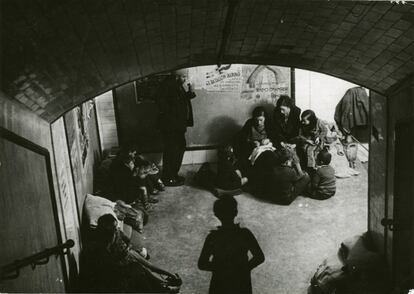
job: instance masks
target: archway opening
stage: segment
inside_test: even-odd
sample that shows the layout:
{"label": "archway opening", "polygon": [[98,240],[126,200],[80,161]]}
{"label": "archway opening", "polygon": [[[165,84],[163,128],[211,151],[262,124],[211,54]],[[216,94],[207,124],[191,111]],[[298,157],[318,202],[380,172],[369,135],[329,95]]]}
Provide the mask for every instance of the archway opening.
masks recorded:
{"label": "archway opening", "polygon": [[[238,132],[256,106],[263,106],[271,114],[278,98],[284,94],[294,97],[296,103],[302,110],[313,109],[318,116],[333,126],[336,107],[348,90],[359,86],[326,75],[283,67],[256,65],[229,65],[219,68],[212,66],[197,67],[188,69],[189,80],[198,97],[193,102],[195,126],[187,131],[187,147],[181,171],[188,179],[186,186],[165,192],[159,197],[160,201],[152,213],[151,219],[144,232],[145,241],[154,258],[179,273],[187,282],[181,289],[191,291],[208,288],[209,275],[196,270],[196,262],[202,246],[202,240],[210,229],[219,224],[212,211],[213,203],[216,199],[213,194],[194,185],[192,178],[202,163],[209,162],[213,165],[217,163],[216,147]],[[349,168],[349,162],[336,144],[331,144],[332,164],[336,170],[337,192],[331,199],[320,201],[300,196],[288,206],[278,206],[247,192],[236,197],[239,204],[239,214],[236,220],[254,232],[266,255],[266,263],[253,273],[254,286],[261,293],[297,289],[301,291],[308,287],[310,278],[322,260],[336,254],[339,244],[346,238],[366,231],[368,215],[368,144],[357,140],[358,152],[355,169]],[[153,99],[163,74],[124,85],[96,98],[97,114],[101,135],[108,127],[108,113],[112,112],[112,131],[118,135],[101,136],[102,148],[110,153],[111,147],[135,144],[145,157],[160,165],[162,145],[157,146],[156,131],[156,104]],[[112,109],[107,108],[114,101]]]}

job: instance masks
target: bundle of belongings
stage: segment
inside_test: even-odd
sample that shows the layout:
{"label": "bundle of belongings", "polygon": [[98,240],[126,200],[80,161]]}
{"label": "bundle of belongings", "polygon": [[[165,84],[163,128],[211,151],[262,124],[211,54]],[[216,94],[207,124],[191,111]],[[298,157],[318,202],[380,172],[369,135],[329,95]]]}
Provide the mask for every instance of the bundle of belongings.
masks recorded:
{"label": "bundle of belongings", "polygon": [[344,240],[341,244],[338,253],[338,257],[332,257],[324,260],[319,266],[311,280],[311,284],[309,293],[316,294],[360,294],[367,293],[384,294],[389,293],[389,284],[387,280],[387,272],[385,262],[382,255],[373,251],[371,241],[367,233]]}
{"label": "bundle of belongings", "polygon": [[204,163],[200,168],[196,174],[194,180],[197,185],[208,190],[212,193],[217,197],[230,196],[234,196],[239,195],[243,192],[241,188],[231,189],[224,189],[218,185],[217,174],[216,172],[209,163]]}
{"label": "bundle of belongings", "polygon": [[[140,233],[143,231],[143,226],[148,222],[148,216],[145,211],[138,209],[134,208],[120,200],[113,202],[105,198],[98,196],[88,194],[85,199],[84,206],[84,210],[89,229],[93,229],[96,228],[99,217],[106,214],[110,214],[114,216],[118,221],[119,226],[124,232],[127,236],[131,236],[132,232],[131,229],[132,229]],[[131,226],[129,227],[123,225],[125,224]]]}
{"label": "bundle of belongings", "polygon": [[350,134],[358,128],[365,127],[369,125],[369,98],[364,88],[360,87],[354,87],[347,90],[345,94],[336,106],[334,118],[340,130],[345,134]]}

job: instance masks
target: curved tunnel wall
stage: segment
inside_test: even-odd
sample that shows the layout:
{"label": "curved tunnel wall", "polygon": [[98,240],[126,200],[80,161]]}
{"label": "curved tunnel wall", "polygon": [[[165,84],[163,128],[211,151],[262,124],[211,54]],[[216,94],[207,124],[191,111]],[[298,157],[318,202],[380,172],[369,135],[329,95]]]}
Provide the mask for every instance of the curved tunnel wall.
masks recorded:
{"label": "curved tunnel wall", "polygon": [[259,0],[221,1],[217,0],[169,1],[132,0],[118,1],[9,1],[2,1],[3,16],[1,30],[3,43],[1,89],[48,121],[53,121],[71,108],[112,88],[144,76],[177,68],[220,63],[278,64],[326,73],[361,85],[382,93],[414,71],[413,53],[414,49],[413,5],[399,5],[387,2],[309,1],[269,1]]}
{"label": "curved tunnel wall", "polygon": [[[278,64],[322,72],[357,83],[380,93],[390,93],[392,100],[394,96],[390,90],[414,71],[414,27],[413,22],[414,6],[393,4],[388,2],[289,1],[239,0],[234,8],[233,17],[227,22],[229,7],[227,3],[219,0],[167,1],[134,0],[116,1],[18,1],[6,0],[1,2],[2,14],[0,30],[2,39],[0,88],[1,126],[36,142],[54,153],[50,137],[50,126],[32,112],[51,122],[83,102],[117,86],[147,75],[181,67],[220,63],[239,63]],[[381,190],[370,192],[375,202],[371,202],[370,228],[377,231],[379,245],[385,232],[378,221],[384,216],[387,194],[392,194],[393,184],[389,179],[386,193]],[[382,167],[370,179],[371,186],[392,176],[393,163],[391,159],[388,165]],[[410,92],[393,104],[396,109],[398,101],[410,101],[413,97],[413,80],[407,81]],[[384,149],[385,138],[379,147],[381,154],[378,158],[393,157],[393,150]],[[386,117],[383,106],[378,117],[381,122]],[[56,174],[54,180],[56,195],[59,195]],[[390,113],[395,122],[402,114]]]}

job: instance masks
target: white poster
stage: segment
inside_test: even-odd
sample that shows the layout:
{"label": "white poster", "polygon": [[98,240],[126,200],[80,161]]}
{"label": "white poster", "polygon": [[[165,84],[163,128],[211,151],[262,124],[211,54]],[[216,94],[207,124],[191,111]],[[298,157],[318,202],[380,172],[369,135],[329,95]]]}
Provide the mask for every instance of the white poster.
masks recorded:
{"label": "white poster", "polygon": [[214,66],[210,66],[194,67],[189,69],[189,77],[190,81],[193,85],[196,90],[203,90],[218,92],[240,92],[242,84],[242,65],[239,64],[235,65],[224,65],[220,67]]}
{"label": "white poster", "polygon": [[80,242],[80,229],[79,218],[77,210],[76,199],[71,170],[65,131],[63,121],[63,117],[62,117],[52,124],[52,130],[53,144],[55,156],[57,174],[57,178],[59,186],[60,196],[60,202],[62,206],[63,218],[65,233],[63,236],[64,243],[66,234],[66,239],[70,239],[74,240],[75,244],[71,251],[79,266]]}

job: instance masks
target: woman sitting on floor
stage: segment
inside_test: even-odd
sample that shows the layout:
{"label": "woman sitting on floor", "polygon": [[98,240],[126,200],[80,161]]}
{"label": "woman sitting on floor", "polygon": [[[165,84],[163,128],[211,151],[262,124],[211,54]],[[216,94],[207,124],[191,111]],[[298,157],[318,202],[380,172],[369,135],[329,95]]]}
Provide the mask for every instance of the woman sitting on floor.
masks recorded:
{"label": "woman sitting on floor", "polygon": [[311,110],[307,110],[302,113],[301,118],[301,126],[300,130],[299,135],[296,139],[297,145],[297,152],[299,157],[301,161],[302,168],[304,168],[311,173],[315,170],[316,166],[316,162],[315,157],[318,152],[323,149],[326,138],[327,130],[325,126],[322,121],[316,117],[315,113]]}
{"label": "woman sitting on floor", "polygon": [[252,113],[252,118],[248,119],[239,134],[236,154],[240,160],[242,166],[242,170],[244,169],[248,170],[250,165],[248,159],[252,152],[254,148],[260,145],[262,141],[271,138],[272,131],[270,127],[270,123],[268,119],[264,108],[260,106],[254,109]]}
{"label": "woman sitting on floor", "polygon": [[292,139],[296,138],[299,134],[300,124],[300,117],[301,109],[295,106],[289,96],[285,95],[281,95],[277,101],[276,106],[273,113],[273,120],[272,127],[274,130],[274,134],[272,140],[276,148],[283,147],[285,144],[292,143]]}

